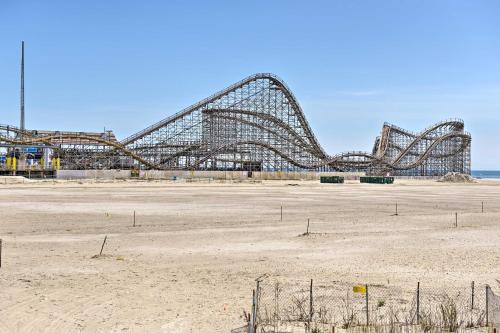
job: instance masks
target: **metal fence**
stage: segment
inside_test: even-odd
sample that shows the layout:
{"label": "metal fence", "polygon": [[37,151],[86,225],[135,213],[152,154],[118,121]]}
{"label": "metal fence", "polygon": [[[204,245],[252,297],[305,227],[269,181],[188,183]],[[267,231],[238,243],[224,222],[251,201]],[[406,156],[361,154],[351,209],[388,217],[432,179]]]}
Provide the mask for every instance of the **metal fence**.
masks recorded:
{"label": "metal fence", "polygon": [[458,332],[483,328],[500,324],[500,297],[495,294],[489,286],[472,283],[469,287],[460,287],[448,286],[440,288],[425,286],[417,283],[414,288],[406,289],[393,286],[375,285],[359,285],[341,282],[318,283],[312,280],[300,282],[282,282],[265,280],[258,282],[254,294],[247,332],[252,333],[290,333],[299,332],[322,333],[339,331],[352,332],[391,332]]}

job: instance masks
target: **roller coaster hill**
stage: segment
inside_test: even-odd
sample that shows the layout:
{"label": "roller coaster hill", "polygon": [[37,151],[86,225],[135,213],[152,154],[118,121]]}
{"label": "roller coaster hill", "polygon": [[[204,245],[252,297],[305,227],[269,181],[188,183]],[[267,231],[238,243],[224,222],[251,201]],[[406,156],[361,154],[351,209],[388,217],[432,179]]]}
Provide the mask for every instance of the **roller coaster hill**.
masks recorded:
{"label": "roller coaster hill", "polygon": [[418,133],[408,131],[388,123],[384,123],[380,136],[376,138],[371,152],[352,151],[329,156],[318,141],[293,93],[281,79],[272,74],[257,74],[246,78],[211,96],[120,141],[115,138],[113,132],[95,133],[59,131],[25,130],[12,126],[0,125],[0,168],[4,173],[28,170],[81,169],[216,170],[280,171],[284,172],[305,171],[317,171],[364,172],[370,175],[437,176],[452,172],[470,174],[471,135],[465,131],[463,121],[457,119],[442,121]]}

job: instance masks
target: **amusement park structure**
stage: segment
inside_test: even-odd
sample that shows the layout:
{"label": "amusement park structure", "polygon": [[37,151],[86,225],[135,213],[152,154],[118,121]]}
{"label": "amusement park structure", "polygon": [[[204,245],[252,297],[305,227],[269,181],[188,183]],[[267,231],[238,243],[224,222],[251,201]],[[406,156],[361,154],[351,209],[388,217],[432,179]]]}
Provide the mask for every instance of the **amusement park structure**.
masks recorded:
{"label": "amusement park structure", "polygon": [[438,176],[451,172],[470,173],[470,151],[471,135],[464,130],[464,122],[456,119],[440,122],[418,133],[414,133],[387,123],[383,125],[381,135],[377,137],[371,152],[347,152],[329,156],[317,140],[297,100],[284,82],[274,74],[257,74],[246,78],[207,98],[120,141],[109,131],[102,133],[28,130],[12,126],[0,125],[0,145],[4,150],[1,168],[14,171],[24,168],[81,169],[236,170],[261,171],[358,171],[376,175]]}

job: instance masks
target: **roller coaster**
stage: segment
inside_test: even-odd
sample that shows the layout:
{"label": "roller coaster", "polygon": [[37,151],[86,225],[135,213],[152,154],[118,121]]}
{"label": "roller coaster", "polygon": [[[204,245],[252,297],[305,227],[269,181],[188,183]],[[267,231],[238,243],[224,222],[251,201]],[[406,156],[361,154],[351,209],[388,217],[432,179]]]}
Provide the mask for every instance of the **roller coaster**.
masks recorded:
{"label": "roller coaster", "polygon": [[31,166],[46,168],[54,167],[66,169],[120,169],[201,170],[296,171],[359,171],[377,175],[437,176],[452,172],[470,173],[470,158],[471,136],[464,128],[464,121],[456,119],[440,122],[418,133],[411,132],[387,123],[383,125],[381,135],[377,137],[371,152],[347,152],[335,155],[328,155],[317,140],[297,100],[284,81],[272,74],[264,73],[250,76],[207,98],[170,116],[120,141],[116,139],[112,132],[97,133],[27,130],[0,124],[0,145],[4,150],[4,164],[0,159],[0,168],[9,168],[8,157],[11,163],[28,149],[33,156]]}

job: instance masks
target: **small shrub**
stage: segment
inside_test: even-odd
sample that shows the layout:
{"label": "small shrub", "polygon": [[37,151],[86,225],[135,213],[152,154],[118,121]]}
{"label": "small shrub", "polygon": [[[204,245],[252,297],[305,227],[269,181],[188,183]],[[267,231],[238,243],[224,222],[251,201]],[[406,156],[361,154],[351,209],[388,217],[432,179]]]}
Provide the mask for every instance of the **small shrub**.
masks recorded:
{"label": "small shrub", "polygon": [[420,321],[420,326],[423,332],[425,333],[429,332],[435,328],[435,324],[433,320],[430,312],[425,312],[427,313],[421,313],[419,317]]}
{"label": "small shrub", "polygon": [[447,297],[445,301],[440,305],[441,318],[444,328],[448,328],[449,332],[457,332],[458,328],[462,325],[458,318],[458,312],[457,307],[455,303],[451,298]]}

